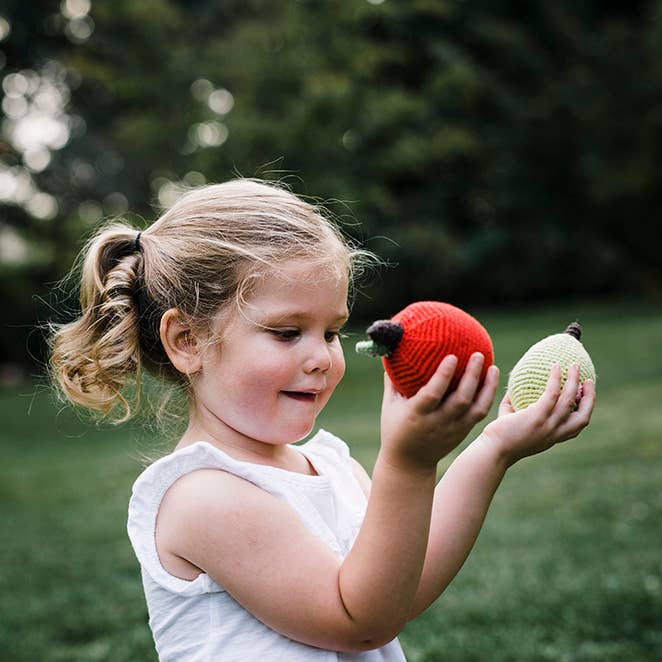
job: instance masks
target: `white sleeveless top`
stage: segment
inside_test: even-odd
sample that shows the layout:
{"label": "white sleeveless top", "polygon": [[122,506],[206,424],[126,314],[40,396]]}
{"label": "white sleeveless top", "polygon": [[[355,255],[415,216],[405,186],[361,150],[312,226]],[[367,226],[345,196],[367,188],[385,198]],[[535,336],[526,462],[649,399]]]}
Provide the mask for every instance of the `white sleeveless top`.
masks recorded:
{"label": "white sleeveless top", "polygon": [[150,623],[160,662],[312,662],[360,661],[365,662],[405,661],[405,657],[397,639],[378,649],[357,653],[340,653],[312,647],[287,638],[261,623],[233,599],[224,589],[205,573],[190,581],[172,576],[160,563],[155,542],[156,517],[163,497],[171,485],[183,475],[199,469],[213,468],[229,472],[245,479],[287,503],[313,534],[322,540],[340,557],[344,557],[351,547],[362,523],[367,503],[364,493],[353,475],[348,448],[344,442],[322,429],[309,442],[297,447],[311,463],[318,475],[305,475],[273,467],[235,460],[207,442],[196,442],[154,462],[136,480],[130,502],[127,528],[130,540],[140,564]]}

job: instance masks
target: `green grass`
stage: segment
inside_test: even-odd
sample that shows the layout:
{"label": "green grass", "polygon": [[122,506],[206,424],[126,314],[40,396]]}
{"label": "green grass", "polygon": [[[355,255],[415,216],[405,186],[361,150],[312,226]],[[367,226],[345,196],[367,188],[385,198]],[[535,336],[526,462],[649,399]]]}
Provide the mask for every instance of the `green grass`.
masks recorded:
{"label": "green grass", "polygon": [[[578,317],[585,329],[584,340],[598,371],[598,402],[591,426],[579,438],[514,466],[499,490],[474,551],[453,584],[433,607],[406,628],[400,639],[411,662],[489,660],[662,660],[662,314],[651,307],[615,304],[570,306],[503,313],[474,311],[492,333],[504,390],[508,370],[527,346]],[[137,566],[125,534],[126,502],[144,455],[157,451],[163,440],[135,429],[100,430],[83,423],[69,410],[58,411],[44,389],[27,387],[0,395],[2,462],[0,468],[0,595],[0,660],[31,661],[155,660]],[[381,383],[380,363],[353,355],[351,349],[360,332],[347,341],[348,374],[319,423],[349,441],[356,457],[370,468],[376,452]]]}

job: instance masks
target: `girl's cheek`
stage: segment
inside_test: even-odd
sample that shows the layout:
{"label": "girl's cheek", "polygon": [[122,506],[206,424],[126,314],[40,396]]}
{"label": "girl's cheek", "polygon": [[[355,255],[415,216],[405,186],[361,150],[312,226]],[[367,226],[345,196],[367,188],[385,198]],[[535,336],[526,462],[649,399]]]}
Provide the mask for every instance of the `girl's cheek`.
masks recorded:
{"label": "girl's cheek", "polygon": [[337,348],[337,359],[339,364],[342,368],[342,372],[344,375],[346,364],[344,352],[342,345],[339,344]]}
{"label": "girl's cheek", "polygon": [[342,348],[339,348],[338,352],[333,358],[333,364],[334,376],[336,380],[336,383],[340,381],[345,374],[346,366],[344,355]]}

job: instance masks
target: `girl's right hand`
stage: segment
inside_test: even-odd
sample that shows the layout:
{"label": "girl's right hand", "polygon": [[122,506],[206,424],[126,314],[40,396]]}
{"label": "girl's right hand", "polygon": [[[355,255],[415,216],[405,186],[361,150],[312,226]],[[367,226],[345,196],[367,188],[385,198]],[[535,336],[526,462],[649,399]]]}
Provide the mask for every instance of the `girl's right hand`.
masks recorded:
{"label": "girl's right hand", "polygon": [[484,361],[483,354],[475,353],[471,358],[455,391],[447,393],[457,365],[457,358],[452,355],[446,356],[428,382],[413,397],[405,398],[396,391],[385,373],[381,421],[382,452],[386,453],[391,463],[414,469],[434,469],[438,461],[456,447],[467,435],[475,424],[486,416],[490,409],[496,393],[499,372],[495,365],[489,368],[483,385],[478,389]]}
{"label": "girl's right hand", "polygon": [[500,404],[498,418],[486,426],[483,435],[489,443],[496,444],[506,466],[510,466],[522,458],[539,453],[560,442],[576,437],[589,423],[595,401],[595,390],[593,381],[587,379],[583,384],[582,396],[578,404],[576,400],[579,383],[579,366],[575,363],[569,368],[565,385],[561,390],[561,368],[556,363],[551,370],[545,391],[538,401],[525,409],[515,412],[507,393]]}

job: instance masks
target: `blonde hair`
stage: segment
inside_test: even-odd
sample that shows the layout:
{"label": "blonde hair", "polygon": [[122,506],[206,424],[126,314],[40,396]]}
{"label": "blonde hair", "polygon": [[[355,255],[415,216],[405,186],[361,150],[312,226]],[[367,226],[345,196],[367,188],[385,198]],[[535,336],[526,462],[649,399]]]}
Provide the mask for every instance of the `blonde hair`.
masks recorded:
{"label": "blonde hair", "polygon": [[240,179],[190,190],[139,236],[137,230],[122,222],[113,222],[97,232],[83,249],[80,291],[81,317],[69,323],[54,327],[51,337],[50,369],[52,378],[66,399],[108,416],[120,408],[112,422],[124,422],[139,409],[143,368],[163,380],[183,384],[185,378],[173,367],[161,343],[159,329],[162,315],[170,308],[177,308],[195,333],[208,333],[216,315],[227,307],[240,304],[249,294],[253,276],[291,260],[304,258],[338,270],[351,281],[374,256],[350,243],[319,207],[305,202],[281,186],[250,179]]}

